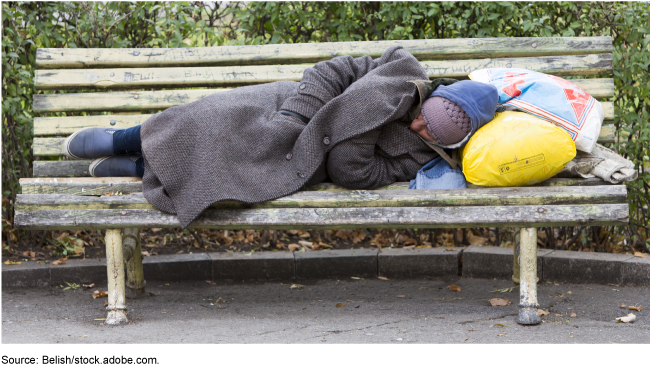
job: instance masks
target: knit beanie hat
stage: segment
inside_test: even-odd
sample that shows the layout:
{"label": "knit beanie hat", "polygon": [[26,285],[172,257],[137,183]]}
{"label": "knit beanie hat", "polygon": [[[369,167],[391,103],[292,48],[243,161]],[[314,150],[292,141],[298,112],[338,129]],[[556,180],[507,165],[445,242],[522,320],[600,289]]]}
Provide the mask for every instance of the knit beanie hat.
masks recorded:
{"label": "knit beanie hat", "polygon": [[464,139],[471,131],[472,127],[470,118],[466,112],[459,106],[455,103],[444,97],[435,96],[427,99],[422,105],[421,112],[429,130],[436,139],[438,144],[445,146],[457,143]]}

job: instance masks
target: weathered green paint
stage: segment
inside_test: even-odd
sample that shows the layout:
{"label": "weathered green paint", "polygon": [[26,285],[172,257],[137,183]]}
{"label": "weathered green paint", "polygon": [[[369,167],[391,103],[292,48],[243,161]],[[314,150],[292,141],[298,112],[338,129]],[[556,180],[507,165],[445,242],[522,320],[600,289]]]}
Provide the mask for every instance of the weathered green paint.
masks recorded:
{"label": "weathered green paint", "polygon": [[[155,91],[121,92],[73,93],[51,94],[37,94],[33,96],[33,110],[38,113],[55,112],[63,111],[67,112],[114,111],[136,111],[152,109],[163,109],[192,102],[209,95],[229,90],[229,87],[219,89],[192,89]],[[614,93],[614,83],[612,78],[598,78],[596,79],[579,79],[570,81],[597,99],[603,99],[613,97]],[[36,135],[44,135],[38,131]]]}
{"label": "weathered green paint", "polygon": [[[295,65],[248,66],[218,67],[156,68],[132,68],[35,70],[34,86],[36,90],[100,88],[104,89],[201,87],[228,87],[273,82],[279,80],[300,81],[304,70],[313,65]],[[562,76],[594,75],[612,72],[612,54],[592,54],[590,55],[538,57],[462,60],[425,61],[421,63],[430,78],[451,77],[465,77],[474,70],[486,68],[522,68]]]}
{"label": "weathered green paint", "polygon": [[[115,92],[46,94],[37,94],[33,96],[33,110],[38,113],[55,112],[61,111],[68,112],[113,111],[133,111],[163,109],[192,102],[212,94],[230,90],[230,88],[222,88],[220,89],[191,89],[179,90]],[[592,90],[605,93],[607,89],[606,83],[594,83]]]}
{"label": "weathered green paint", "polygon": [[507,57],[573,55],[607,53],[612,53],[612,37],[604,37],[542,37],[446,39],[341,42],[323,43],[204,47],[183,48],[101,49],[85,49],[81,48],[69,49],[39,48],[36,54],[36,65],[40,68],[126,67],[159,66],[199,66],[269,64],[285,64],[315,62],[343,55],[379,57],[387,48],[396,45],[401,45],[420,60],[433,59],[438,60],[449,59],[490,58]]}
{"label": "weathered green paint", "polygon": [[57,177],[53,178],[23,178],[19,180],[21,188],[23,194],[67,194],[87,196],[94,196],[107,195],[114,193],[128,194],[142,192],[142,184],[140,178],[130,178],[126,177],[110,178],[68,178]]}
{"label": "weathered green paint", "polygon": [[[460,189],[456,190],[388,190],[304,191],[274,200],[251,205],[233,201],[223,201],[211,206],[212,208],[227,209],[299,208],[352,208],[375,207],[422,207],[463,206],[499,206],[532,205],[585,204],[626,203],[627,195],[625,185],[611,185],[609,186],[593,186],[588,188],[574,187],[540,187]],[[95,197],[57,194],[51,195],[41,195],[19,194],[15,206],[17,211],[59,210],[68,209],[155,209],[140,192],[132,195]]]}
{"label": "weathered green paint", "polygon": [[89,166],[92,160],[68,160],[64,161],[33,161],[33,177],[85,177],[90,176],[89,171]]}
{"label": "weathered green paint", "polygon": [[[626,224],[628,220],[629,208],[626,204],[505,206],[419,207],[336,208],[240,209],[227,210],[221,209],[207,209],[189,226],[195,228],[232,229],[337,229],[367,227],[376,228],[456,228],[479,227],[518,227],[567,226],[585,225],[592,226]],[[55,229],[95,229],[139,227],[181,227],[178,219],[173,215],[150,209],[129,209],[83,210],[65,210],[15,211],[15,223],[18,228],[34,230]]]}

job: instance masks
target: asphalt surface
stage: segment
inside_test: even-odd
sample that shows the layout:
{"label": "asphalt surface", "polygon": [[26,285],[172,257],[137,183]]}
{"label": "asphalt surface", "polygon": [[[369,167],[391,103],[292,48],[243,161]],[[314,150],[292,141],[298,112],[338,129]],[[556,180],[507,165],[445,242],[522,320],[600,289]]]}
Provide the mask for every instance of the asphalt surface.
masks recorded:
{"label": "asphalt surface", "polygon": [[[538,293],[540,306],[550,312],[539,326],[521,326],[516,323],[518,291],[500,293],[491,291],[510,287],[511,283],[504,280],[471,279],[427,280],[381,280],[375,279],[351,279],[306,281],[297,281],[305,287],[300,290],[290,289],[292,282],[217,282],[216,286],[205,282],[149,283],[146,290],[153,295],[136,300],[127,300],[130,325],[108,326],[98,319],[105,318],[104,298],[92,299],[92,289],[63,290],[59,288],[3,288],[2,293],[2,343],[295,343],[383,343],[400,344],[423,343],[650,343],[650,288],[579,284],[540,283]],[[625,316],[630,311],[621,308],[620,304],[642,306],[634,324],[615,323],[615,317]],[[508,298],[512,305],[495,307],[489,305],[488,299],[495,298]],[[449,285],[460,285],[461,292],[450,292]],[[98,285],[100,290],[106,290],[106,285]]]}

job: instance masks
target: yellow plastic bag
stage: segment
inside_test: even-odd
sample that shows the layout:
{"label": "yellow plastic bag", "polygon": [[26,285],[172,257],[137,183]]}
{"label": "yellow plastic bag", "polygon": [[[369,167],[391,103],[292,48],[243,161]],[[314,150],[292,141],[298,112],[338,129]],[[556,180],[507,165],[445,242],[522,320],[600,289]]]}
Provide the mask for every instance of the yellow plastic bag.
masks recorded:
{"label": "yellow plastic bag", "polygon": [[560,128],[548,122],[522,112],[507,111],[502,113],[498,113],[494,119],[477,131],[460,151],[462,162],[463,172],[468,182],[478,185],[495,187],[500,186],[526,186],[541,182],[551,177],[560,171],[576,154],[575,144],[569,135]]}

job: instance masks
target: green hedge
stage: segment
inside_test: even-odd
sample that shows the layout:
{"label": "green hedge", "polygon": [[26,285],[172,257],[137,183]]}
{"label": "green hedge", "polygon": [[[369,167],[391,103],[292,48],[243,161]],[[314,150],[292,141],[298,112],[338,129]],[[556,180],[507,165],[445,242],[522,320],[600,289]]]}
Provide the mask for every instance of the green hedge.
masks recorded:
{"label": "green hedge", "polygon": [[615,148],[635,163],[640,171],[640,179],[628,184],[631,209],[631,223],[625,230],[628,241],[650,248],[649,230],[650,178],[650,29],[650,3],[554,2],[260,2],[209,5],[204,3],[184,2],[116,2],[98,3],[4,2],[2,6],[3,122],[2,194],[3,234],[11,231],[13,199],[19,190],[18,178],[31,176],[32,151],[32,99],[35,49],[39,47],[173,47],[306,42],[329,42],[363,40],[393,40],[427,38],[568,36],[590,36],[611,35],[614,41],[614,69],[617,142]]}

